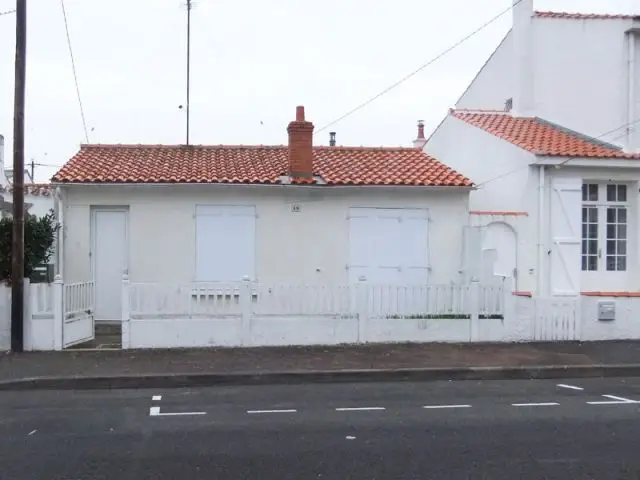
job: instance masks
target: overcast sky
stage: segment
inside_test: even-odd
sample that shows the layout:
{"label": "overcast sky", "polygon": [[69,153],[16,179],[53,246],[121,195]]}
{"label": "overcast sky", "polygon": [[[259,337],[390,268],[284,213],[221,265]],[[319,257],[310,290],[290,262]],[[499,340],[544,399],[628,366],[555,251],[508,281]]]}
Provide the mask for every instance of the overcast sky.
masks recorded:
{"label": "overcast sky", "polygon": [[[192,144],[285,144],[286,127],[299,103],[306,106],[307,116],[318,130],[410,73],[512,4],[512,0],[268,0],[197,0],[192,15]],[[185,115],[178,107],[185,103],[186,8],[180,0],[65,0],[80,89],[91,143],[185,143]],[[511,15],[507,14],[453,52],[362,109],[316,135],[316,143],[327,144],[329,130],[336,130],[339,145],[409,146],[416,133],[416,120],[424,118],[430,131],[439,123],[510,27]],[[26,161],[59,166],[71,157],[85,140],[59,0],[29,0],[28,29]],[[15,29],[15,14],[0,15],[0,133],[5,136],[5,165],[11,166]],[[635,0],[536,0],[536,10],[577,11],[607,13],[640,13]],[[36,180],[48,181],[56,167],[36,167]],[[0,0],[0,13],[15,8],[15,0]]]}

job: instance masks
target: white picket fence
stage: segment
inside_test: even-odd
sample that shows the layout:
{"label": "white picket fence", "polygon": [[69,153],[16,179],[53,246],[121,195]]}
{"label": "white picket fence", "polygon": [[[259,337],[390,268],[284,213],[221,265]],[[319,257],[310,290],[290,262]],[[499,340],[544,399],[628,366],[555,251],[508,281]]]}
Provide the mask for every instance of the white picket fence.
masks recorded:
{"label": "white picket fence", "polygon": [[368,284],[336,285],[305,285],[269,284],[249,282],[172,285],[166,284],[131,283],[125,278],[123,285],[123,317],[122,340],[123,348],[222,346],[304,345],[398,341],[474,341],[482,338],[481,331],[483,322],[502,323],[505,304],[505,288],[501,285],[481,285],[476,282],[466,285],[372,285]]}
{"label": "white picket fence", "polygon": [[[24,350],[60,350],[93,337],[94,282],[86,282],[64,284],[60,278],[54,283],[41,283],[31,284],[27,278],[24,282]],[[3,285],[0,288],[0,351],[10,349],[11,297],[11,288]]]}

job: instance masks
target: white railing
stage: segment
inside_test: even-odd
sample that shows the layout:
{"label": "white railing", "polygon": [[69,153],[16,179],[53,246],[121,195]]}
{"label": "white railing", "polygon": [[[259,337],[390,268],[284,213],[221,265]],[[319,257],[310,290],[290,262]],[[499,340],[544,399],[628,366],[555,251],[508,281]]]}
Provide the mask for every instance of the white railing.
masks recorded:
{"label": "white railing", "polygon": [[503,315],[505,307],[505,289],[503,285],[479,285],[479,315],[482,317]]}
{"label": "white railing", "polygon": [[185,316],[239,315],[241,311],[240,300],[241,282],[234,283],[180,284],[132,283],[129,286],[130,311],[132,316],[140,317],[155,316]]}
{"label": "white railing", "polygon": [[365,285],[354,287],[362,290],[361,297],[364,301],[363,309],[368,316],[375,317],[421,318],[436,317],[458,317],[471,314],[470,289],[469,285],[408,285],[404,286],[392,285]]}
{"label": "white railing", "polygon": [[481,317],[502,315],[504,307],[504,290],[502,286],[481,286],[475,284],[477,299],[475,308],[473,299],[474,291],[472,285],[384,285],[362,284],[340,285],[314,284],[299,285],[254,283],[246,281],[231,283],[185,284],[128,283],[129,311],[132,317],[152,317],[156,318],[181,316],[254,315],[314,315],[350,317],[361,315],[376,318],[468,318],[475,314]]}
{"label": "white railing", "polygon": [[73,316],[81,316],[93,313],[94,305],[94,284],[93,280],[88,282],[83,282],[64,284],[63,289],[63,296],[64,314],[65,318]]}
{"label": "white railing", "polygon": [[269,315],[276,315],[280,314],[289,315],[349,315],[355,312],[355,303],[352,294],[353,290],[349,286],[341,285],[300,285],[278,284],[269,285],[257,284],[251,289],[251,296],[252,312],[256,314]]}

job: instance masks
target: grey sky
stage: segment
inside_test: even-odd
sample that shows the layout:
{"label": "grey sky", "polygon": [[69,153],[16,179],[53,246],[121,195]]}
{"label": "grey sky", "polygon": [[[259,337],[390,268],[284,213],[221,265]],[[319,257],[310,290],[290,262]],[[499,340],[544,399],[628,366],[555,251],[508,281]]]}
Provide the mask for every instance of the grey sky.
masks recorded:
{"label": "grey sky", "polygon": [[[308,118],[319,129],[414,70],[512,4],[510,0],[402,0],[390,1],[352,0],[195,0],[192,27],[192,144],[286,144],[286,127],[298,104],[305,104]],[[72,42],[91,143],[184,143],[184,111],[177,108],[185,102],[185,8],[180,0],[65,0]],[[510,27],[509,13],[450,54],[358,112],[316,136],[316,143],[327,144],[329,130],[336,130],[339,145],[408,146],[415,135],[415,120],[424,119],[430,132],[456,100]],[[27,86],[27,158],[43,164],[62,165],[78,148],[84,138],[59,0],[29,0]],[[5,164],[11,165],[13,99],[14,15],[1,15],[0,20],[0,132],[6,137]],[[536,0],[535,9],[608,13],[640,13],[635,0]],[[47,181],[56,169],[38,166],[36,180]],[[15,0],[0,0],[0,12],[15,8]]]}

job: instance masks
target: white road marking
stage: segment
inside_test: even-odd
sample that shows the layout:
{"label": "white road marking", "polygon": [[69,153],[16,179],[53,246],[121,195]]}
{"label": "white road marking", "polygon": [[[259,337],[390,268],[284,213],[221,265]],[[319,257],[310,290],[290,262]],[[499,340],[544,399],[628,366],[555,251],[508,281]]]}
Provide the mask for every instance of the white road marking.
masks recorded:
{"label": "white road marking", "polygon": [[340,407],[335,409],[337,411],[378,411],[385,410],[385,407]]}
{"label": "white road marking", "polygon": [[160,408],[160,407],[155,406],[157,407],[150,407],[149,415],[152,416],[183,416],[200,415],[204,415],[207,413],[205,412],[181,412],[165,413],[161,413]]}
{"label": "white road marking", "polygon": [[162,397],[161,395],[155,395],[153,396],[152,397],[152,401],[159,401],[163,398]]}
{"label": "white road marking", "polygon": [[346,436],[345,438],[348,440],[353,440],[357,438],[354,436]]}
{"label": "white road marking", "polygon": [[559,405],[559,403],[553,402],[544,402],[540,403],[515,403],[511,405],[517,407],[538,406],[555,406]]}
{"label": "white road marking", "polygon": [[421,408],[428,409],[439,409],[458,408],[470,408],[471,406],[472,405],[464,404],[459,404],[457,405],[430,405],[424,406]]}
{"label": "white road marking", "polygon": [[587,404],[594,405],[602,405],[625,404],[635,404],[640,402],[625,398],[612,395],[602,395],[603,397],[612,399],[612,401],[596,401],[586,402]]}
{"label": "white road marking", "polygon": [[28,434],[30,436],[36,433],[38,431],[35,429]]}
{"label": "white road marking", "polygon": [[564,384],[557,384],[557,387],[566,388],[568,389],[579,390],[581,391],[585,389],[584,388],[576,386]]}
{"label": "white road marking", "polygon": [[250,414],[257,414],[276,413],[295,413],[298,411],[295,409],[282,409],[280,410],[248,410],[247,413]]}

